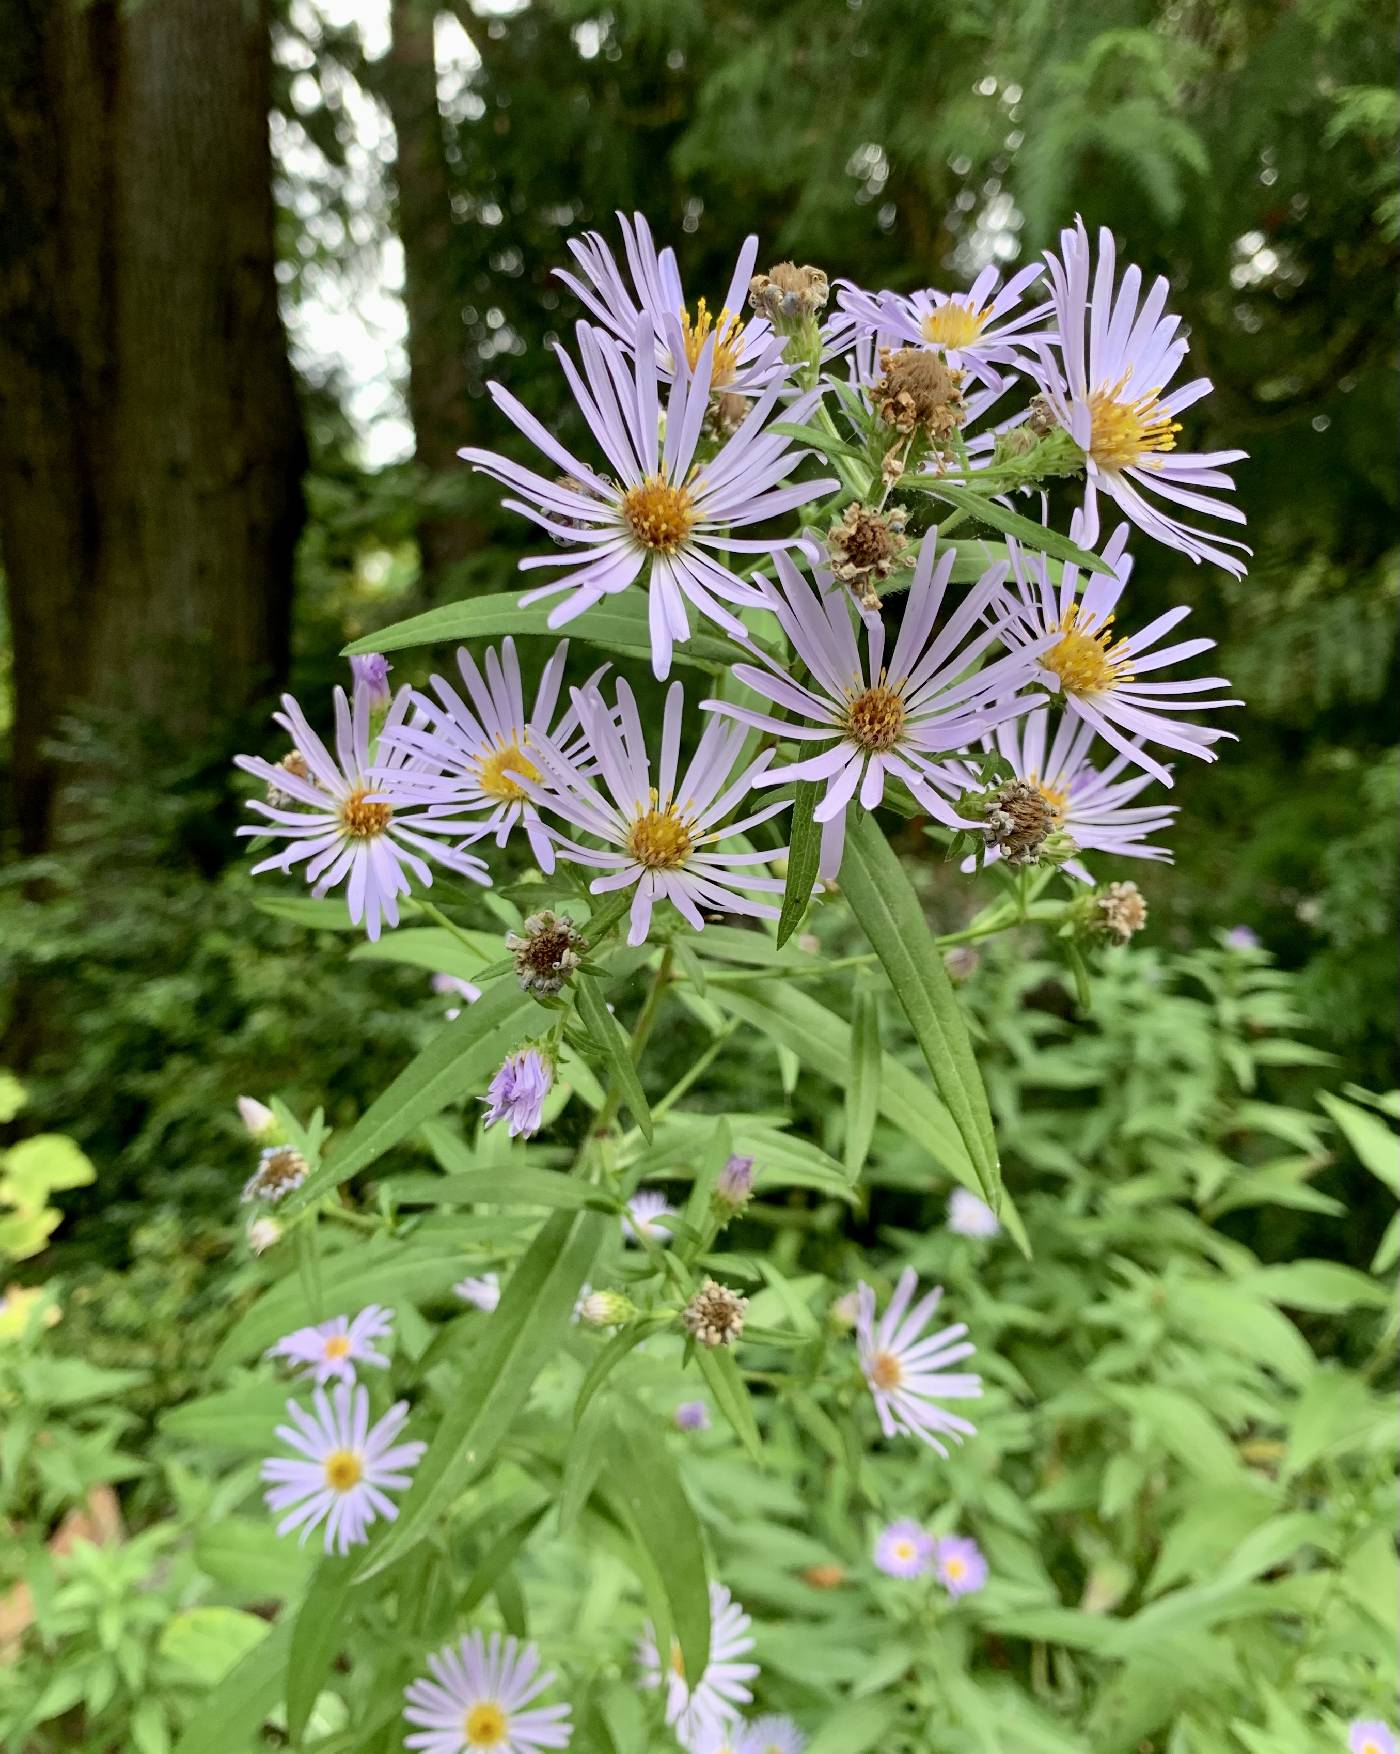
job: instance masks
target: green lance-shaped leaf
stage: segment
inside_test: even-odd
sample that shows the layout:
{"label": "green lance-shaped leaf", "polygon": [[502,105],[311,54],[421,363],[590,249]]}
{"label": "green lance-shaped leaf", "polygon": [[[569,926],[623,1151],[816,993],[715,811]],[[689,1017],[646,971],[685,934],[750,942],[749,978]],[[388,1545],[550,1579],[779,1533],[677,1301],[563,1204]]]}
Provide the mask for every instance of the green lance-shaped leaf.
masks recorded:
{"label": "green lance-shaped leaf", "polygon": [[596,978],[580,971],[576,976],[578,1014],[603,1059],[608,1076],[649,1143],[653,1137],[653,1126],[649,1106],[634,1062],[628,1037],[608,1010]]}
{"label": "green lance-shaped leaf", "polygon": [[400,1508],[400,1514],[358,1575],[371,1577],[407,1552],[428,1533],[435,1519],[488,1463],[525,1402],[539,1370],[555,1354],[566,1333],[574,1303],[610,1223],[607,1216],[591,1211],[557,1213],[546,1221],[507,1282],[499,1306],[490,1318]]}
{"label": "green lance-shaped leaf", "polygon": [[368,1108],[346,1138],[284,1203],[289,1214],[311,1204],[369,1165],[453,1101],[482,1094],[502,1059],[528,1034],[533,1021],[544,1014],[513,982],[500,982],[444,1027]]}
{"label": "green lance-shaped leaf", "polygon": [[694,1356],[717,1405],[751,1457],[760,1463],[763,1459],[762,1442],[750,1395],[732,1353],[722,1348],[711,1349],[697,1345]]}
{"label": "green lance-shaped leaf", "polygon": [[619,1203],[603,1189],[559,1172],[507,1164],[494,1168],[470,1170],[450,1175],[421,1175],[396,1178],[384,1184],[386,1192],[403,1206],[472,1206],[480,1204],[568,1209],[590,1208],[617,1212]]}
{"label": "green lance-shaped leaf", "polygon": [[853,1178],[860,1173],[868,1153],[879,1105],[881,1054],[877,997],[867,981],[858,984],[854,1000],[851,1029],[851,1071],[845,1094],[845,1120],[844,1163]]}
{"label": "green lance-shaped leaf", "polygon": [[291,1639],[291,1626],[274,1627],[255,1647],[242,1657],[198,1706],[175,1747],[174,1754],[245,1754],[266,1718],[271,1714],[280,1700]]}
{"label": "green lance-shaped leaf", "polygon": [[799,781],[796,786],[790,824],[790,843],[785,886],[777,929],[777,944],[780,949],[796,929],[808,907],[818,872],[822,826],[814,820],[813,812],[823,789],[819,781]]}
{"label": "green lance-shaped leaf", "polygon": [[[344,655],[506,635],[560,637],[548,624],[552,606],[520,606],[519,592],[505,592],[442,606],[384,628],[345,647]],[[601,647],[615,655],[651,658],[646,592],[634,592],[597,604],[569,622],[568,636]],[[732,642],[706,634],[695,634],[675,647],[676,661],[704,666],[729,665],[740,649]]]}
{"label": "green lance-shaped leaf", "polygon": [[532,1506],[508,1525],[474,1567],[465,1593],[455,1605],[455,1614],[463,1620],[486,1596],[513,1562],[521,1548],[552,1506],[554,1500],[548,1499]]}
{"label": "green lance-shaped leaf", "polygon": [[914,476],[907,479],[908,485],[926,488],[952,505],[960,512],[1013,536],[1026,547],[1040,551],[1056,559],[1073,564],[1088,572],[1108,573],[1112,570],[1102,557],[1077,545],[1061,534],[972,489],[939,481],[935,478]]}
{"label": "green lance-shaped leaf", "polygon": [[965,1024],[942,958],[906,872],[871,813],[863,813],[848,822],[845,853],[840,878],[841,889],[883,965],[936,1083],[939,1095],[954,1120],[990,1203],[1001,1205],[1001,1182],[990,1111]]}
{"label": "green lance-shaped leaf", "polygon": [[[657,1431],[646,1421],[634,1415],[618,1417],[598,1485],[606,1503],[618,1513],[646,1554],[662,1586],[686,1675],[692,1685],[699,1679],[708,1660],[711,1634],[709,1591],[701,1529],[684,1490],[673,1457]],[[668,1652],[660,1650],[663,1666]]]}
{"label": "green lance-shaped leaf", "polygon": [[344,1634],[346,1601],[352,1585],[353,1559],[329,1556],[319,1564],[293,1623],[286,1683],[287,1733],[293,1745],[301,1742],[318,1696],[329,1673]]}

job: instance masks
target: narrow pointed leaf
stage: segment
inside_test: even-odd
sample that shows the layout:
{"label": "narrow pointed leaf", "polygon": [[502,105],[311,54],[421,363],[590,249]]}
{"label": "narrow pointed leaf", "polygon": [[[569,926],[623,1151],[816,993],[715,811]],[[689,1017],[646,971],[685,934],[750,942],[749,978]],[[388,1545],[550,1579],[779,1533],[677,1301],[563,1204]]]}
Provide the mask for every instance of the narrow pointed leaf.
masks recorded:
{"label": "narrow pointed leaf", "polygon": [[319,1564],[293,1623],[287,1673],[286,1701],[288,1738],[294,1745],[301,1742],[319,1694],[325,1684],[344,1632],[346,1601],[351,1588],[354,1567],[353,1560],[328,1556]]}
{"label": "narrow pointed leaf", "polygon": [[781,949],[806,914],[818,872],[822,826],[814,820],[813,811],[823,789],[819,781],[801,781],[796,784],[790,823],[790,841],[786,880],[777,929],[777,945]]}
{"label": "narrow pointed leaf", "polygon": [[291,1626],[275,1627],[233,1667],[197,1707],[176,1744],[173,1754],[243,1754],[280,1701],[291,1638]]}
{"label": "narrow pointed leaf", "polygon": [[914,477],[910,484],[925,487],[963,513],[1010,535],[1026,546],[1093,573],[1109,573],[1112,569],[1100,556],[1080,547],[1061,534],[970,488],[942,482],[930,477]]}
{"label": "narrow pointed leaf", "polygon": [[763,1460],[762,1441],[748,1390],[741,1377],[732,1352],[720,1348],[712,1349],[696,1346],[695,1358],[716,1402],[746,1450],[755,1461]]}
{"label": "narrow pointed leaf", "polygon": [[877,996],[866,981],[856,988],[851,1027],[851,1067],[845,1095],[845,1119],[844,1164],[851,1177],[859,1175],[867,1156],[878,1111],[881,1059]]}
{"label": "narrow pointed leaf", "polygon": [[649,1143],[653,1137],[653,1125],[649,1107],[632,1054],[630,1041],[614,1017],[609,1013],[597,980],[579,971],[575,978],[579,1016],[603,1059],[610,1082],[616,1087],[623,1101]]}

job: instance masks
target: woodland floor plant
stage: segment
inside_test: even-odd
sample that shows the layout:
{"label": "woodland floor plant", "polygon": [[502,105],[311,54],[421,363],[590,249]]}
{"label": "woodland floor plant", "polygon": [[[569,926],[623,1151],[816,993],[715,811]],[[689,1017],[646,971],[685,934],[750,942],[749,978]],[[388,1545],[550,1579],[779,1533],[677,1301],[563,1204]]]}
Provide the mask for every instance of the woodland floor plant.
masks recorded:
{"label": "woodland floor plant", "polygon": [[[245,1748],[273,1718],[292,1746],[364,1751],[777,1754],[996,1749],[1284,1750],[1342,1745],[1347,1716],[1376,1704],[1383,1638],[1359,1598],[1388,1568],[1371,1537],[1384,1462],[1366,1370],[1331,1378],[1276,1307],[1374,1310],[1373,1281],[1262,1266],[1173,1201],[1238,1197],[1238,1169],[1212,1142],[1152,1158],[1150,1114],[1129,1112],[1085,1160],[1052,1135],[1034,1152],[1005,1091],[1066,1075],[1060,1046],[1017,1018],[969,1018],[944,952],[1036,930],[1088,1014],[1097,973],[1144,925],[1147,901],[1117,861],[1167,859],[1173,759],[1215,760],[1229,685],[1197,671],[1210,640],[1174,637],[1188,611],[1133,617],[1130,542],[1153,541],[1235,576],[1245,571],[1227,452],[1189,450],[1190,413],[1211,384],[1182,377],[1189,349],[1168,295],[1077,221],[1032,269],[903,299],[784,262],[760,274],[749,238],[718,309],[682,285],[677,258],[634,216],[618,253],[596,233],[575,241],[565,282],[587,311],[557,360],[592,442],[576,455],[501,384],[490,395],[531,455],[464,451],[540,534],[530,590],[441,607],[351,647],[351,689],[335,689],[329,741],[287,696],[280,758],[246,757],[258,866],[305,877],[307,920],[344,919],[451,990],[453,1017],[341,1137],[272,1100],[244,1106],[261,1153],[244,1188],[250,1245],[283,1268],[227,1335],[215,1365],[253,1372],[213,1403],[255,1437],[272,1531],[323,1552],[304,1590],[183,1727],[179,1754]],[[915,879],[939,855],[997,893],[956,933],[934,935]],[[947,1228],[923,1234],[870,1226],[872,1189],[954,1189]],[[395,689],[386,652],[460,640],[454,673]],[[1258,1198],[1304,1197],[1308,1171],[1264,1155]],[[1243,1010],[1272,1004],[1268,975],[1223,956]],[[604,662],[571,685],[567,642],[520,654],[563,628]],[[384,1176],[376,1165],[424,1141],[442,1173]],[[1152,1353],[1199,1340],[1172,1382],[1138,1380]],[[762,1067],[761,1095],[736,1105],[726,1067]],[[1172,1532],[1154,1549],[1139,1528],[1149,1502],[1164,1503]],[[1017,1197],[1046,1168],[1065,1177],[1064,1199]],[[1057,1435],[1034,1480],[1023,1460],[1047,1420]],[[1306,1156],[1322,1124],[1309,1115],[1283,1136]],[[1285,1442],[1270,1394],[1283,1382],[1294,1422]],[[1095,1053],[1119,1042],[1100,1009]],[[1142,1263],[1168,1226],[1173,1257]],[[529,869],[494,888],[508,855]]]}

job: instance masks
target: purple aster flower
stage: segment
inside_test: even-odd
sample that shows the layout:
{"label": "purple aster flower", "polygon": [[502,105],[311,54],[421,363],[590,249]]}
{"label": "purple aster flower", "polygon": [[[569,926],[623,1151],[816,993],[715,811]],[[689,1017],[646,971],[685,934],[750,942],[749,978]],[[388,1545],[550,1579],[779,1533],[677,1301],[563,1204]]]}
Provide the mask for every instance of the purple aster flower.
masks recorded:
{"label": "purple aster flower", "polygon": [[692,1401],[679,1404],[674,1410],[673,1421],[677,1429],[688,1431],[698,1431],[710,1429],[711,1422],[706,1403],[702,1401]]}
{"label": "purple aster flower", "polygon": [[807,1738],[791,1718],[776,1714],[766,1714],[754,1720],[740,1732],[733,1754],[802,1754],[807,1746]]}
{"label": "purple aster flower", "polygon": [[710,390],[750,395],[783,375],[783,341],[763,318],[742,319],[759,246],[756,234],[744,238],[724,299],[715,314],[702,296],[696,302],[693,317],[685,297],[674,251],[669,246],[657,251],[645,216],[636,212],[630,221],[618,212],[626,265],[625,274],[605,239],[595,231],[567,241],[582,277],[562,268],[555,271],[595,319],[628,352],[638,345],[639,318],[650,321],[658,376],[669,383],[680,369],[693,375],[707,339],[714,333],[715,345]]}
{"label": "purple aster flower", "polygon": [[[437,699],[414,694],[415,717],[382,740],[417,755],[442,774],[441,797],[458,811],[481,816],[475,834],[494,837],[498,846],[504,846],[513,828],[522,827],[536,860],[550,870],[549,839],[523,783],[540,778],[531,754],[537,744],[547,737],[567,750],[578,725],[572,706],[555,721],[556,707],[569,641],[560,642],[543,669],[532,711],[526,710],[521,673],[514,640],[507,636],[498,650],[487,647],[481,669],[466,648],[458,648],[457,662],[466,698],[440,675],[430,680]],[[604,674],[605,665],[590,678],[590,687]]]}
{"label": "purple aster flower", "polygon": [[568,1704],[541,1706],[533,1703],[555,1678],[552,1672],[540,1673],[538,1647],[494,1631],[488,1642],[480,1631],[474,1631],[427,1658],[431,1678],[418,1678],[405,1689],[405,1719],[422,1728],[406,1737],[405,1746],[425,1754],[536,1754],[540,1750],[566,1748],[572,1736]]}
{"label": "purple aster flower", "polygon": [[1018,365],[1031,343],[1053,343],[1052,307],[1048,299],[1020,310],[1025,293],[1044,273],[1039,261],[1002,282],[998,267],[985,267],[967,292],[949,294],[931,288],[907,294],[866,291],[847,281],[838,281],[838,305],[853,336],[872,336],[878,344],[926,347],[942,352],[948,364],[990,384],[1001,385],[996,365]]}
{"label": "purple aster flower", "polygon": [[[502,502],[537,523],[565,553],[525,558],[521,569],[564,568],[560,578],[524,594],[522,604],[568,592],[548,618],[558,628],[604,597],[624,590],[646,573],[653,668],[659,678],[669,674],[673,644],[691,634],[687,603],[736,637],[744,630],[728,605],[756,606],[762,598],[716,557],[718,550],[769,554],[801,543],[799,537],[745,536],[737,532],[786,514],[839,486],[833,478],[779,486],[805,454],[768,427],[779,397],[777,382],[761,393],[732,435],[700,469],[695,458],[711,387],[716,338],[705,341],[692,376],[677,376],[667,398],[663,442],[656,365],[649,318],[638,317],[635,357],[630,362],[615,340],[582,322],[576,327],[583,375],[560,347],[561,366],[612,473],[600,474],[572,454],[500,384],[488,385],[495,403],[567,478],[550,480],[492,452],[467,448],[461,456],[523,498]],[[784,410],[784,419],[801,423],[815,408],[820,392],[813,391]]]}
{"label": "purple aster flower", "polygon": [[501,1295],[500,1276],[493,1271],[483,1275],[467,1277],[453,1285],[453,1292],[464,1301],[489,1314],[498,1307]]}
{"label": "purple aster flower", "polygon": [[372,1365],[378,1368],[388,1368],[389,1358],[374,1348],[374,1342],[388,1336],[392,1329],[392,1311],[372,1303],[350,1319],[342,1314],[318,1325],[305,1327],[283,1337],[269,1351],[269,1356],[282,1358],[301,1366],[301,1375],[313,1377],[319,1386],[334,1378],[353,1383],[357,1365]]}
{"label": "purple aster flower", "polygon": [[876,1567],[888,1575],[903,1579],[911,1579],[922,1575],[933,1564],[935,1541],[917,1522],[908,1519],[894,1521],[880,1531],[875,1542],[873,1556]]}
{"label": "purple aster flower", "polygon": [[937,789],[932,756],[964,748],[998,723],[1030,708],[1036,700],[1013,692],[1034,673],[1032,652],[1021,649],[969,670],[1000,633],[999,625],[979,625],[999,597],[1005,568],[992,568],[966,595],[941,628],[935,628],[956,556],[951,546],[935,563],[936,531],[930,531],[922,543],[907,604],[892,656],[886,662],[884,625],[878,616],[863,621],[868,654],[862,659],[848,592],[831,588],[831,574],[816,574],[824,596],[813,590],[783,556],[777,556],[778,584],[765,586],[767,602],[811,676],[805,684],[792,680],[790,666],[749,645],[763,665],[735,664],[733,677],[789,712],[788,720],[714,698],[701,703],[705,709],[788,739],[822,745],[815,754],[763,772],[756,781],[764,787],[795,779],[827,782],[814,814],[823,824],[820,875],[834,879],[840,867],[846,810],[858,790],[861,807],[872,809],[881,802],[887,777],[900,778],[923,807],[946,824],[966,827]]}
{"label": "purple aster flower", "polygon": [[353,688],[365,687],[372,707],[377,708],[387,707],[391,698],[391,690],[388,678],[392,667],[384,655],[378,652],[351,656],[350,660]]}
{"label": "purple aster flower", "polygon": [[624,1241],[634,1241],[643,1237],[663,1242],[671,1236],[671,1226],[664,1221],[677,1213],[661,1193],[644,1190],[635,1194],[628,1200],[626,1210],[622,1218]]}
{"label": "purple aster flower", "polygon": [[668,900],[694,929],[703,930],[703,911],[774,917],[779,910],[740,891],[781,892],[782,879],[748,873],[785,857],[785,851],[720,851],[718,847],[789,806],[782,799],[736,821],[727,820],[767,767],[768,753],[733,774],[747,736],[742,727],[708,721],[682,778],[677,781],[684,699],[683,685],[673,682],[666,695],[658,762],[653,769],[632,689],[619,679],[616,715],[597,692],[575,693],[575,705],[600,785],[588,771],[549,745],[539,748],[542,782],[529,788],[534,801],[606,844],[601,848],[587,847],[551,828],[553,843],[567,860],[604,871],[590,886],[593,894],[634,887],[627,943],[635,946],[647,939],[654,907]]}
{"label": "purple aster flower", "polygon": [[398,1402],[371,1428],[368,1396],[363,1384],[336,1383],[330,1399],[321,1387],[314,1392],[314,1417],[293,1401],[286,1403],[291,1424],[276,1427],[276,1436],[299,1453],[299,1459],[276,1457],[264,1461],[260,1476],[269,1486],[264,1499],[273,1514],[285,1512],[276,1528],[280,1536],[300,1527],[303,1544],[311,1531],[325,1522],[324,1551],[344,1553],[367,1540],[369,1527],[381,1517],[392,1521],[398,1513],[387,1492],[404,1490],[426,1446],[422,1442],[397,1443],[408,1416],[407,1402]]}
{"label": "purple aster flower", "polygon": [[755,1642],[749,1631],[751,1620],[726,1587],[712,1580],[709,1586],[711,1614],[711,1642],[704,1669],[693,1680],[685,1675],[679,1645],[674,1643],[663,1664],[652,1626],[648,1623],[637,1653],[645,1687],[667,1689],[666,1720],[682,1743],[689,1747],[735,1724],[752,1695],[747,1683],[759,1674],[757,1663],[736,1660],[752,1649]]}
{"label": "purple aster flower", "polygon": [[[1240,700],[1210,693],[1230,686],[1223,677],[1157,681],[1152,674],[1214,648],[1215,641],[1203,638],[1160,645],[1161,640],[1191,612],[1180,606],[1157,617],[1136,633],[1119,637],[1114,626],[1116,609],[1133,566],[1125,548],[1128,526],[1120,525],[1101,552],[1113,571],[1088,575],[1080,591],[1079,568],[1065,562],[1056,586],[1046,557],[1009,541],[1019,617],[1000,626],[1002,639],[1035,648],[1035,679],[1060,696],[1068,714],[1082,718],[1118,752],[1169,787],[1173,783],[1170,769],[1146,752],[1145,744],[1154,743],[1209,761],[1216,759],[1211,746],[1221,739],[1234,740],[1234,733],[1181,721],[1178,715],[1243,705]],[[1088,533],[1078,513],[1071,523],[1071,539],[1083,545]]]}
{"label": "purple aster flower", "polygon": [[918,1279],[912,1266],[902,1272],[892,1299],[877,1327],[875,1292],[863,1281],[858,1286],[857,1344],[861,1367],[872,1395],[884,1435],[889,1439],[900,1433],[916,1437],[946,1458],[948,1452],[939,1434],[958,1442],[976,1430],[969,1422],[939,1406],[937,1399],[980,1398],[983,1380],[977,1374],[948,1371],[947,1367],[972,1354],[975,1349],[965,1338],[965,1324],[955,1324],[926,1339],[920,1337],[942,1298],[942,1287],[937,1287],[909,1310]]}
{"label": "purple aster flower", "polygon": [[482,1100],[488,1106],[482,1125],[488,1128],[505,1118],[511,1137],[533,1135],[541,1125],[543,1104],[553,1083],[553,1069],[536,1047],[528,1047],[508,1055],[490,1082],[487,1094]]}
{"label": "purple aster flower", "polygon": [[1245,925],[1236,925],[1225,932],[1225,943],[1229,948],[1239,951],[1250,951],[1261,948],[1261,939],[1253,929]]}
{"label": "purple aster flower", "polygon": [[1348,1754],[1397,1754],[1397,1740],[1391,1729],[1382,1720],[1356,1720],[1348,1727]]}
{"label": "purple aster flower", "polygon": [[997,1235],[1001,1228],[1000,1223],[992,1209],[968,1189],[957,1187],[950,1193],[947,1209],[947,1222],[949,1230],[958,1235],[984,1238]]}
{"label": "purple aster flower", "polygon": [[295,699],[286,694],[276,721],[289,732],[309,771],[305,777],[255,757],[239,756],[236,764],[278,791],[292,808],[251,799],[249,807],[265,820],[236,830],[241,835],[269,835],[289,841],[288,847],[253,866],[254,875],[270,869],[289,870],[304,860],[306,880],[318,898],[346,881],[350,919],[357,925],[363,920],[370,940],[379,938],[383,921],[398,925],[400,896],[411,893],[410,877],[429,887],[433,876],[422,854],[475,883],[490,885],[487,867],[477,856],[441,843],[477,833],[477,825],[444,807],[437,773],[392,743],[393,734],[409,710],[410,690],[402,689],[388,710],[376,757],[371,757],[370,698],[365,687],[357,687],[352,708],[341,688],[335,690],[336,760],[311,729]]}
{"label": "purple aster flower", "polygon": [[[1042,706],[1016,722],[1004,723],[982,741],[1005,757],[1017,779],[1038,793],[1046,808],[1047,831],[1067,834],[1082,851],[1171,862],[1170,848],[1149,844],[1145,838],[1170,828],[1178,808],[1166,803],[1141,806],[1132,803],[1152,782],[1153,774],[1142,772],[1140,758],[1118,753],[1101,771],[1088,758],[1098,735],[1090,722],[1069,712],[1059,716],[1053,738],[1048,735],[1049,713]],[[973,767],[953,762],[935,776],[956,783],[960,791],[975,788],[979,782]],[[1062,868],[1084,882],[1094,880],[1080,860],[1068,859]],[[1002,855],[992,843],[983,857],[992,863]],[[973,869],[976,861],[969,858],[963,869]]]}
{"label": "purple aster flower", "polygon": [[950,1595],[954,1598],[978,1591],[985,1585],[988,1571],[987,1562],[976,1542],[970,1538],[955,1536],[939,1538],[935,1545],[934,1562],[936,1573]]}
{"label": "purple aster flower", "polygon": [[1177,316],[1164,313],[1169,283],[1160,276],[1140,305],[1141,270],[1130,264],[1115,288],[1115,243],[1110,231],[1101,228],[1091,291],[1091,249],[1084,223],[1078,218],[1074,227],[1060,232],[1061,254],[1046,253],[1058,347],[1038,342],[1031,372],[1047,402],[1085,458],[1085,540],[1093,547],[1099,530],[1098,493],[1103,492],[1147,535],[1198,562],[1209,559],[1236,576],[1246,572],[1246,545],[1182,521],[1171,508],[1179,506],[1243,525],[1244,513],[1217,493],[1233,491],[1233,481],[1221,466],[1245,458],[1242,449],[1197,453],[1176,451],[1180,414],[1211,391],[1211,380],[1201,377],[1163,394],[1189,352]]}

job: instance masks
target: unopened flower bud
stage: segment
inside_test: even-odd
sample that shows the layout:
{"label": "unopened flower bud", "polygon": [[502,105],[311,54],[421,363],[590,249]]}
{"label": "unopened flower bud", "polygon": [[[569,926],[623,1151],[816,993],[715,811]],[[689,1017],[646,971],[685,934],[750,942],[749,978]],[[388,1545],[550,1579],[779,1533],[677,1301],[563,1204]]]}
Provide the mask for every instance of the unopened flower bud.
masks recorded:
{"label": "unopened flower bud", "polygon": [[980,953],[974,946],[965,945],[951,947],[944,955],[945,966],[951,980],[955,983],[960,983],[970,978],[980,964],[981,958]]}
{"label": "unopened flower bud", "polygon": [[754,1159],[747,1156],[731,1155],[717,1177],[712,1194],[712,1203],[718,1215],[727,1218],[742,1210],[752,1196],[754,1177],[753,1173]]}
{"label": "unopened flower bud", "polygon": [[301,1184],[309,1172],[309,1167],[304,1157],[294,1149],[286,1145],[266,1148],[262,1151],[258,1166],[245,1185],[241,1197],[244,1202],[259,1200],[274,1205]]}
{"label": "unopened flower bud", "polygon": [[260,1255],[279,1241],[283,1234],[282,1226],[272,1218],[260,1217],[252,1221],[247,1228],[247,1244],[254,1254]]}
{"label": "unopened flower bud", "polygon": [[237,1099],[237,1106],[240,1117],[250,1138],[262,1144],[270,1143],[277,1137],[278,1125],[272,1110],[262,1102],[241,1094]]}
{"label": "unopened flower bud", "polygon": [[391,690],[388,678],[391,665],[382,653],[374,652],[352,656],[350,660],[354,689],[365,688],[371,707],[386,708],[391,698]]}
{"label": "unopened flower bud", "polygon": [[754,275],[749,284],[749,304],[780,333],[792,334],[805,322],[809,322],[824,310],[829,296],[829,279],[823,271],[811,265],[798,266],[789,261],[777,264],[766,274]]}
{"label": "unopened flower bud", "polygon": [[949,366],[939,353],[917,348],[880,348],[879,361],[882,374],[870,390],[880,417],[905,435],[921,429],[935,446],[943,442],[960,426],[966,413],[961,389],[964,373]]}
{"label": "unopened flower bud", "polygon": [[578,1309],[579,1320],[585,1325],[602,1328],[618,1327],[631,1321],[637,1313],[636,1306],[624,1295],[615,1291],[593,1291],[581,1299]]}
{"label": "unopened flower bud", "polygon": [[842,1331],[853,1329],[858,1319],[858,1292],[850,1291],[835,1299],[829,1309],[829,1319],[834,1327]]}
{"label": "unopened flower bud", "polygon": [[682,1311],[681,1321],[687,1332],[700,1344],[710,1349],[734,1345],[742,1333],[747,1298],[709,1278]]}
{"label": "unopened flower bud", "polygon": [[547,909],[526,918],[520,933],[507,933],[506,944],[512,955],[517,976],[524,991],[543,996],[556,995],[567,982],[587,951],[587,941],[571,919]]}

